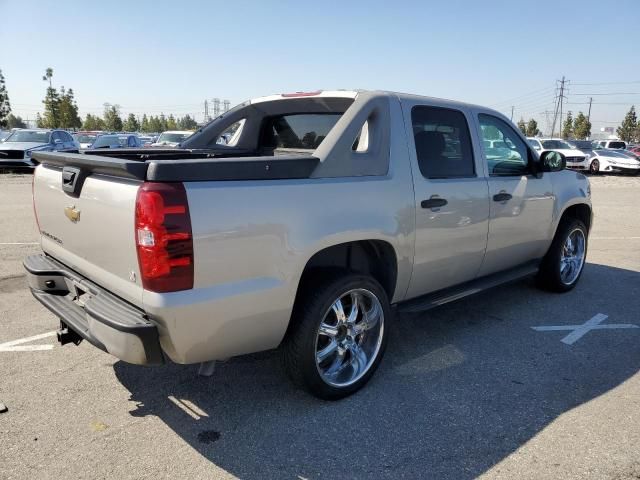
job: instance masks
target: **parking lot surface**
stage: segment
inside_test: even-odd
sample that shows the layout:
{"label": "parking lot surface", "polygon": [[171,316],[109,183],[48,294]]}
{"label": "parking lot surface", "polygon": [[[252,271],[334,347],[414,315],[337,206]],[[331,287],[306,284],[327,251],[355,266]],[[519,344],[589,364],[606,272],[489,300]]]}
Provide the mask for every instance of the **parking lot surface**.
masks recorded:
{"label": "parking lot surface", "polygon": [[[10,409],[0,415],[0,478],[294,478],[537,478],[640,479],[640,327],[640,199],[640,177],[599,176],[591,179],[596,218],[589,245],[588,263],[577,289],[563,295],[540,292],[529,278],[425,313],[397,317],[383,364],[369,385],[354,396],[338,402],[323,402],[294,389],[284,375],[274,351],[238,358],[219,364],[212,378],[197,377],[197,366],[140,367],[127,364],[87,344],[58,346],[53,335],[59,321],[30,296],[21,264],[23,257],[40,249],[31,203],[31,176],[0,174],[0,401]],[[568,329],[533,329],[542,325]]]}

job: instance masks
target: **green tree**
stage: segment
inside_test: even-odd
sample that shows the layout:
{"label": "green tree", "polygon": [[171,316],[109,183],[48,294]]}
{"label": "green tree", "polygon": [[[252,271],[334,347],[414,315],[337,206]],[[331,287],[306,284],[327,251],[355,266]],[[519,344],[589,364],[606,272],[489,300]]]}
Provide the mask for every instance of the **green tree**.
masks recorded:
{"label": "green tree", "polygon": [[617,134],[620,139],[626,142],[630,142],[636,139],[638,134],[638,123],[634,105],[630,109],[627,113],[621,125],[617,129]]}
{"label": "green tree", "polygon": [[104,121],[104,126],[106,130],[113,131],[123,131],[123,122],[120,116],[120,109],[119,105],[113,105],[105,102],[104,106],[105,108],[103,117]]}
{"label": "green tree", "polygon": [[182,130],[195,130],[197,127],[197,122],[188,114],[178,120],[178,128]]}
{"label": "green tree", "polygon": [[573,121],[572,112],[568,110],[566,119],[563,125],[562,132],[562,138],[567,139],[573,137]]}
{"label": "green tree", "polygon": [[580,111],[576,117],[575,116],[573,127],[573,132],[576,139],[583,140],[588,138],[591,134],[591,123],[585,115]]}
{"label": "green tree", "polygon": [[149,127],[149,122],[148,118],[146,114],[143,114],[142,120],[141,121],[140,130],[145,133],[147,133],[151,132],[150,128]]}
{"label": "green tree", "polygon": [[62,128],[73,129],[79,129],[82,125],[82,121],[78,114],[78,107],[75,101],[73,91],[71,88],[66,91],[63,85],[60,90],[60,102],[59,106],[60,122],[59,126]]}
{"label": "green tree", "polygon": [[164,131],[168,130],[167,125],[167,121],[165,116],[164,113],[161,113],[159,119],[160,127],[160,131]]}
{"label": "green tree", "polygon": [[0,127],[7,127],[7,120],[11,112],[11,108],[8,94],[5,83],[5,79],[0,69]]}
{"label": "green tree", "polygon": [[140,130],[140,126],[138,121],[133,113],[130,113],[127,118],[125,122],[124,121],[123,129],[128,132],[137,132]]}
{"label": "green tree", "polygon": [[37,112],[36,117],[36,126],[39,128],[45,128],[44,120],[39,112]]}
{"label": "green tree", "polygon": [[46,92],[45,99],[43,100],[44,108],[44,114],[40,120],[42,127],[47,128],[57,128],[61,126],[60,109],[60,105],[61,99],[56,89],[52,85],[53,69],[47,68],[44,76],[42,77],[43,81],[48,81],[49,85]]}
{"label": "green tree", "polygon": [[100,130],[104,130],[104,121],[97,115],[87,114],[82,124],[82,129],[91,131]]}
{"label": "green tree", "polygon": [[530,137],[534,137],[540,134],[541,133],[538,127],[536,120],[532,119],[530,119],[527,124],[526,126],[525,135]]}
{"label": "green tree", "polygon": [[26,124],[20,116],[14,116],[13,114],[9,114],[6,118],[6,127],[10,129],[15,128],[27,128]]}
{"label": "green tree", "polygon": [[521,132],[525,135],[527,134],[526,131],[526,126],[525,122],[523,118],[522,118],[518,121],[517,125]]}
{"label": "green tree", "polygon": [[149,131],[155,133],[159,133],[163,131],[164,131],[160,118],[156,116],[150,116],[149,119]]}
{"label": "green tree", "polygon": [[167,119],[167,122],[166,127],[167,125],[167,130],[177,130],[178,128],[177,123],[173,115],[171,113]]}

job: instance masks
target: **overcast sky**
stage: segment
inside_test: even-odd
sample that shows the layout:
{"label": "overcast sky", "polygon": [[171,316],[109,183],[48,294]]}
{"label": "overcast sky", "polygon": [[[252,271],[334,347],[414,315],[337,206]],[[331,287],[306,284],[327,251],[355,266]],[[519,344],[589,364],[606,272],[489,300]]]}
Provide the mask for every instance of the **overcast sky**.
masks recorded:
{"label": "overcast sky", "polygon": [[105,102],[121,105],[122,113],[191,114],[202,119],[204,99],[229,99],[232,105],[249,98],[279,92],[342,88],[386,89],[448,98],[492,106],[510,115],[512,104],[515,108],[514,120],[536,116],[544,129],[546,120],[541,112],[553,110],[556,81],[564,75],[569,80],[568,109],[587,111],[589,96],[593,97],[592,117],[594,129],[618,123],[631,104],[640,105],[640,0],[583,1],[499,1],[495,0],[385,1],[191,1],[119,1],[99,2],[0,0],[0,66],[5,76],[14,113],[31,118],[41,109],[46,86],[41,78],[47,66],[54,69],[54,86],[73,87],[82,117],[87,113],[101,113]]}

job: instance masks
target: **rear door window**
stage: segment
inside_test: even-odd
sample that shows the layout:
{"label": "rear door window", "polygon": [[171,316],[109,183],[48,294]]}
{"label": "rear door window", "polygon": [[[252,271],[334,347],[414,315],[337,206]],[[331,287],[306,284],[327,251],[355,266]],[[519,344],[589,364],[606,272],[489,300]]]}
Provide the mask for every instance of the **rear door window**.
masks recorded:
{"label": "rear door window", "polygon": [[294,114],[269,117],[265,120],[262,131],[261,146],[271,148],[316,149],[335,125],[342,115],[342,113],[332,114],[308,114]]}
{"label": "rear door window", "polygon": [[459,111],[445,108],[425,106],[414,106],[411,111],[412,123],[416,153],[419,168],[424,178],[458,178],[475,176],[473,150],[471,144],[469,129],[464,114]]}

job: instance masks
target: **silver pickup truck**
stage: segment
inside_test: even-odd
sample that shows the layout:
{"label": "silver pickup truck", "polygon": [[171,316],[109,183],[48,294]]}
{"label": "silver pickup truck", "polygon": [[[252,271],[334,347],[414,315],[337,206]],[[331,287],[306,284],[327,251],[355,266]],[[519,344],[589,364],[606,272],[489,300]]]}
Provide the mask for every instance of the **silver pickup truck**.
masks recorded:
{"label": "silver pickup truck", "polygon": [[584,265],[592,216],[589,181],[582,174],[566,170],[563,155],[548,151],[539,156],[507,118],[488,108],[432,98],[387,92],[325,91],[268,96],[243,103],[205,126],[175,149],[94,151],[83,154],[35,153],[34,208],[44,253],[24,259],[32,295],[61,319],[59,338],[61,344],[85,340],[127,362],[139,364],[198,363],[279,347],[287,372],[295,382],[320,398],[335,399],[353,393],[367,382],[381,362],[395,310],[422,311],[533,273],[541,287],[556,292],[568,291],[576,285]]}

